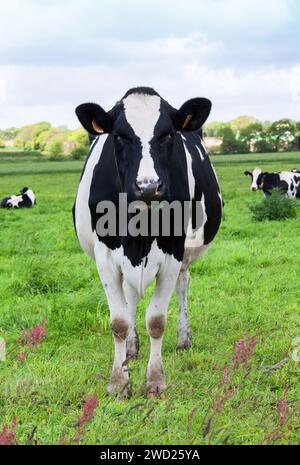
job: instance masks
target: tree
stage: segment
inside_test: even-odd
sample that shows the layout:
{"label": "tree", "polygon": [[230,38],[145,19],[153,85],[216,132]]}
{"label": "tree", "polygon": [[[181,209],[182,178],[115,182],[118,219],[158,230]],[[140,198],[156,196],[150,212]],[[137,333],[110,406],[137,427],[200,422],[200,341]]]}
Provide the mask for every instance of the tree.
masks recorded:
{"label": "tree", "polygon": [[225,122],[221,122],[215,121],[217,122],[212,122],[204,126],[204,135],[207,137],[217,137],[219,136],[219,132],[223,130],[225,127],[229,127],[230,125],[229,123]]}
{"label": "tree", "polygon": [[260,152],[263,151],[271,151],[267,140],[267,135],[265,130],[263,127],[262,123],[257,122],[251,124],[246,127],[241,129],[239,136],[240,140],[246,144],[249,152],[252,151]]}
{"label": "tree", "polygon": [[233,131],[230,127],[227,127],[222,129],[221,134],[223,138],[223,141],[221,145],[221,152],[224,153],[242,153],[247,152],[247,145],[242,142],[242,141],[237,139],[236,136]]}
{"label": "tree", "polygon": [[40,149],[38,139],[41,132],[49,130],[51,127],[50,123],[46,122],[41,122],[34,124],[25,126],[20,129],[15,140],[15,145],[24,149],[32,150]]}
{"label": "tree", "polygon": [[58,141],[54,141],[49,144],[48,149],[49,154],[53,156],[59,156],[63,154],[63,149],[62,144]]}
{"label": "tree", "polygon": [[247,127],[248,126],[257,122],[259,121],[254,117],[250,116],[240,116],[236,118],[232,120],[231,119],[230,126],[233,131],[239,133],[242,129]]}
{"label": "tree", "polygon": [[73,130],[72,131],[68,130],[63,127],[57,128],[52,128],[40,134],[38,140],[39,145],[41,150],[52,155],[58,155],[57,151],[61,155],[76,157],[79,157],[83,155],[83,153],[87,154],[88,150],[88,137],[87,133],[83,129]]}
{"label": "tree", "polygon": [[265,138],[262,139],[257,141],[254,146],[255,150],[255,152],[263,153],[272,152],[274,151],[274,149],[272,145],[267,138],[265,134]]}
{"label": "tree", "polygon": [[288,119],[282,119],[272,123],[271,127],[267,131],[267,136],[275,151],[290,150],[293,148],[295,136],[295,125]]}

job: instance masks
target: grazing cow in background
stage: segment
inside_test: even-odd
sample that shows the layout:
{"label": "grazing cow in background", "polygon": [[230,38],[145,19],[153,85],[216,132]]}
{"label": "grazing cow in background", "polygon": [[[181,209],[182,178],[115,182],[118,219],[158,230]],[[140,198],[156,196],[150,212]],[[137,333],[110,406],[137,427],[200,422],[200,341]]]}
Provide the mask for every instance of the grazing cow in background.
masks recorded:
{"label": "grazing cow in background", "polygon": [[263,191],[264,195],[267,196],[271,195],[271,190],[274,188],[279,188],[287,197],[292,199],[296,198],[300,198],[300,172],[295,168],[290,171],[275,172],[271,173],[267,172],[263,172],[260,168],[256,167],[253,172],[247,171],[244,172],[244,175],[251,177],[252,181],[251,185],[250,190],[255,191],[259,189]]}
{"label": "grazing cow in background", "polygon": [[[150,357],[147,369],[147,397],[160,396],[166,387],[161,353],[163,334],[166,326],[168,305],[175,286],[178,294],[180,313],[178,327],[178,350],[190,347],[190,328],[188,318],[187,296],[189,281],[189,265],[206,251],[218,231],[221,219],[222,200],[216,176],[198,132],[210,114],[211,102],[204,98],[194,98],[183,104],[179,110],[175,109],[154,90],[146,87],[138,87],[128,91],[122,99],[108,113],[95,103],[86,103],[76,107],[76,113],[82,125],[95,139],[91,146],[81,177],[73,210],[74,223],[78,239],[85,253],[95,260],[109,306],[112,332],[114,337],[115,351],[113,366],[108,389],[109,393],[119,392],[123,396],[128,395],[129,379],[127,360],[138,355],[138,338],[136,330],[136,306],[148,286],[156,278],[156,288],[146,312],[146,325],[150,339]],[[169,237],[148,235],[133,237],[130,233],[103,236],[98,232],[97,223],[104,216],[97,206],[102,201],[111,201],[120,210],[118,201],[120,193],[126,193],[128,202],[145,201],[147,214],[153,213],[151,201],[183,202],[188,201],[192,208],[188,232],[177,236],[172,229]],[[195,208],[200,202],[204,216],[201,225],[195,226]]]}
{"label": "grazing cow in background", "polygon": [[2,199],[1,204],[0,203],[1,208],[29,208],[36,204],[36,197],[32,190],[27,187],[25,187],[21,190],[19,195],[13,195],[9,197],[4,197],[6,198]]}

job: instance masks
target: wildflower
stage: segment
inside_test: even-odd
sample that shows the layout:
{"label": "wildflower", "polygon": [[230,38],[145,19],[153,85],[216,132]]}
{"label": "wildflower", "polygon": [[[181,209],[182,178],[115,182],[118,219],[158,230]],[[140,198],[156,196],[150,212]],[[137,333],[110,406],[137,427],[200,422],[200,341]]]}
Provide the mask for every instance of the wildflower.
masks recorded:
{"label": "wildflower", "polygon": [[85,428],[86,424],[90,422],[93,418],[95,413],[95,409],[97,408],[99,404],[97,394],[95,393],[94,395],[90,397],[86,397],[85,403],[82,415],[78,418],[76,426],[77,426],[77,433],[75,437],[75,442],[80,442],[81,436]]}
{"label": "wildflower", "polygon": [[10,430],[7,425],[5,425],[0,433],[0,445],[14,445],[17,443],[16,440],[16,432],[15,432],[17,424],[17,420],[15,416],[14,418]]}
{"label": "wildflower", "polygon": [[279,417],[278,423],[279,421],[279,426],[283,426],[287,421],[288,417],[288,412],[289,414],[286,396],[288,392],[288,388],[286,388],[283,395],[280,397],[277,408],[277,409]]}
{"label": "wildflower", "polygon": [[257,338],[254,336],[247,337],[244,333],[244,336],[240,340],[235,343],[234,347],[234,351],[231,357],[231,369],[238,369],[242,364],[246,368],[248,365],[248,363],[252,356],[254,352],[255,347],[257,343]]}
{"label": "wildflower", "polygon": [[21,334],[19,338],[18,339],[17,344],[21,344],[24,340],[26,337],[27,333],[25,329],[23,329]]}
{"label": "wildflower", "polygon": [[187,431],[190,435],[191,429],[191,421],[195,414],[197,410],[196,407],[193,407],[191,411],[188,416],[187,427]]}
{"label": "wildflower", "polygon": [[16,358],[23,363],[25,361],[29,353],[35,350],[42,342],[46,336],[47,332],[47,328],[45,327],[46,319],[39,324],[37,324],[31,329],[27,332],[24,328],[21,334],[17,341],[11,350],[12,352],[20,346],[25,346],[26,350],[24,351],[19,351]]}
{"label": "wildflower", "polygon": [[35,325],[34,328],[30,329],[26,340],[26,345],[32,350],[39,346],[44,339],[47,333],[47,328],[45,328],[46,320],[46,319],[39,325]]}
{"label": "wildflower", "polygon": [[17,360],[23,362],[25,361],[28,355],[28,353],[26,352],[19,352],[19,354],[17,356]]}

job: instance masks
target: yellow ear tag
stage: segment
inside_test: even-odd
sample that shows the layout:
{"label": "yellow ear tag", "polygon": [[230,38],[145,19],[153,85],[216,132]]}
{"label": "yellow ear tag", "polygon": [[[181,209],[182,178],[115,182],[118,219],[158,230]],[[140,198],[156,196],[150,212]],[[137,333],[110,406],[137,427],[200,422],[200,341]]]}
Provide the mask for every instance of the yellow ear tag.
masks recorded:
{"label": "yellow ear tag", "polygon": [[184,122],[182,127],[184,128],[182,129],[185,129],[191,120],[193,116],[192,114],[187,114],[187,115]]}
{"label": "yellow ear tag", "polygon": [[94,121],[96,120],[92,120],[92,126],[95,132],[100,133],[98,134],[104,133],[104,130]]}

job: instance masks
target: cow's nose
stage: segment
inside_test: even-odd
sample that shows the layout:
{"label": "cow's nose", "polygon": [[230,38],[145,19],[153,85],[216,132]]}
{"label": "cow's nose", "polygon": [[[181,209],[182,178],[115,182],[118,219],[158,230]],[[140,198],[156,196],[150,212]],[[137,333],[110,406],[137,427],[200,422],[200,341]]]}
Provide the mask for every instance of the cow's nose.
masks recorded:
{"label": "cow's nose", "polygon": [[161,180],[156,181],[151,179],[143,179],[141,180],[137,180],[134,186],[134,191],[136,198],[145,202],[148,203],[152,201],[157,201],[161,199],[164,191],[164,186]]}
{"label": "cow's nose", "polygon": [[256,191],[258,189],[256,187],[252,187],[252,191]]}

